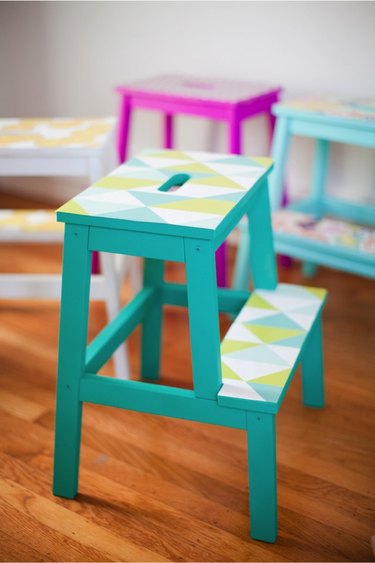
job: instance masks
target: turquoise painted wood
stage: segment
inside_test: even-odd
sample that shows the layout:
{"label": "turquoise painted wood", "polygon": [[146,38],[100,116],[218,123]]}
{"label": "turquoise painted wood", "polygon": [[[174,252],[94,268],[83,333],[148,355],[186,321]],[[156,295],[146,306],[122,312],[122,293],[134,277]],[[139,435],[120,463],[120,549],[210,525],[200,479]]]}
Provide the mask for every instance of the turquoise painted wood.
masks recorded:
{"label": "turquoise painted wood", "polygon": [[272,543],[276,541],[278,528],[277,505],[276,447],[275,416],[271,414],[252,412],[247,412],[248,460],[251,526],[250,533],[252,538]]}
{"label": "turquoise painted wood", "polygon": [[164,262],[160,260],[145,258],[144,263],[144,273],[143,282],[144,290],[149,289],[153,290],[153,300],[152,305],[149,310],[143,321],[142,327],[141,348],[141,378],[157,380],[159,378],[162,329],[162,292],[164,272]]}
{"label": "turquoise painted wood", "polygon": [[[274,212],[281,208],[283,195],[283,184],[288,158],[288,152],[292,136],[303,136],[316,140],[311,194],[307,199],[288,206],[288,210],[310,214],[312,217],[303,219],[305,223],[322,219],[327,215],[345,221],[371,227],[371,240],[375,239],[375,206],[363,205],[327,196],[325,192],[330,142],[350,144],[375,149],[375,123],[373,107],[362,107],[353,102],[325,99],[303,99],[280,103],[273,106],[273,113],[277,118],[272,150],[272,155],[275,165],[269,179],[271,207]],[[374,244],[370,242],[364,247],[356,247],[356,236],[348,233],[332,243],[330,239],[332,228],[327,233],[327,243],[321,244],[321,237],[306,233],[287,232],[285,228],[281,229],[279,223],[274,220],[274,239],[276,252],[290,256],[304,261],[303,270],[304,274],[311,277],[315,273],[317,265],[323,265],[375,279],[375,259]],[[246,269],[245,251],[240,250],[237,257],[234,282],[234,288],[245,289],[249,282],[249,275]],[[247,249],[248,244],[246,231],[242,231],[240,245]],[[344,228],[337,223],[337,231]],[[322,222],[321,229],[325,226]]]}
{"label": "turquoise painted wood", "polygon": [[325,401],[323,365],[322,332],[321,314],[318,316],[312,328],[308,338],[302,361],[302,384],[303,402],[305,406],[320,408],[324,407]]}
{"label": "turquoise painted wood", "polygon": [[277,285],[277,273],[276,260],[274,251],[269,198],[267,181],[265,180],[265,185],[259,192],[253,207],[249,212],[248,219],[249,239],[255,241],[250,247],[250,263],[254,287],[257,289],[274,289]]}
{"label": "turquoise painted wood", "polygon": [[[319,315],[325,299],[323,291],[278,284],[271,230],[267,178],[271,166],[268,160],[168,151],[145,153],[76,197],[59,211],[58,218],[66,223],[60,329],[54,476],[54,494],[72,499],[77,494],[82,404],[86,402],[235,428],[248,431],[250,487],[251,536],[259,540],[275,542],[277,531],[276,464],[275,451],[275,417],[299,362],[304,366],[304,401],[314,406],[321,406],[323,378],[321,367],[321,331],[306,325],[293,330],[292,346],[290,342],[290,325],[306,324]],[[100,249],[107,252],[126,252],[145,258],[144,282],[142,290],[87,346],[87,332],[91,252]],[[194,391],[150,383],[159,378],[163,304],[188,307],[194,386]],[[250,256],[256,288],[254,292],[217,288],[214,252],[244,214],[248,214],[252,239]],[[141,352],[141,377],[150,381],[125,381],[96,374],[121,343],[140,323],[142,327]],[[283,370],[270,374],[276,381],[253,383],[254,375],[241,368],[245,362],[236,357],[239,338],[241,355],[244,348],[254,350],[254,342],[248,347],[246,339],[255,337],[260,379],[265,375],[259,362],[279,362]],[[185,262],[187,277],[187,285],[167,283],[163,277],[165,259]],[[220,349],[219,310],[237,316]],[[172,185],[188,175],[190,179],[174,191],[165,191],[166,182]],[[259,328],[246,321],[247,314],[264,324]],[[295,306],[307,308],[307,313],[295,316]],[[288,340],[285,351],[279,338]],[[248,327],[238,328],[244,318]],[[233,349],[232,332],[237,331]]]}
{"label": "turquoise painted wood", "polygon": [[92,255],[88,248],[88,227],[67,224],[65,228],[62,280],[62,290],[59,341],[58,374],[56,398],[55,443],[53,489],[54,494],[60,496],[72,499],[77,495],[81,431],[82,403],[79,397],[80,389],[80,381],[84,372],[88,317],[91,264]]}
{"label": "turquoise painted wood", "polygon": [[87,348],[85,368],[87,372],[95,373],[106,363],[121,344],[135,329],[139,323],[143,321],[153,305],[156,298],[156,290],[152,287],[146,287],[135,296],[120,312],[115,319],[100,332],[94,339]]}
{"label": "turquoise painted wood", "polygon": [[194,388],[197,397],[216,400],[217,394],[221,386],[220,343],[219,316],[216,276],[216,270],[213,246],[208,241],[190,240],[185,241],[187,287],[190,334]]}

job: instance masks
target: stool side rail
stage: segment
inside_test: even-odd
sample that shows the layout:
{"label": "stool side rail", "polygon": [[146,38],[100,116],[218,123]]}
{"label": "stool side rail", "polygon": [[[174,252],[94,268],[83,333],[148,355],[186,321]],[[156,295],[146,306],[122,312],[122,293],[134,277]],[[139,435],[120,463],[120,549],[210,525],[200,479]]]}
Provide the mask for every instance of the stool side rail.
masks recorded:
{"label": "stool side rail", "polygon": [[139,292],[97,336],[93,340],[86,349],[85,369],[91,372],[97,372],[106,362],[123,342],[135,329],[139,323],[141,323],[146,316],[155,298],[156,291],[150,287],[146,287]]}
{"label": "stool side rail", "polygon": [[151,383],[136,381],[126,381],[93,374],[85,373],[80,381],[79,401],[158,415],[220,425],[240,429],[246,429],[246,411],[219,406],[216,400],[202,399],[195,396],[194,391]]}
{"label": "stool side rail", "polygon": [[[218,288],[218,299],[219,311],[228,313],[237,314],[241,309],[249,298],[251,293],[247,291],[234,290],[226,288]],[[162,293],[162,298],[163,304],[185,307],[188,307],[187,292],[187,288],[185,284],[171,283],[168,282],[163,284]]]}
{"label": "stool side rail", "polygon": [[292,118],[290,124],[290,132],[292,135],[308,137],[316,139],[323,139],[329,141],[366,147],[371,148],[375,148],[375,131],[374,127],[349,126],[345,123],[321,123],[310,120],[304,120],[302,121]]}

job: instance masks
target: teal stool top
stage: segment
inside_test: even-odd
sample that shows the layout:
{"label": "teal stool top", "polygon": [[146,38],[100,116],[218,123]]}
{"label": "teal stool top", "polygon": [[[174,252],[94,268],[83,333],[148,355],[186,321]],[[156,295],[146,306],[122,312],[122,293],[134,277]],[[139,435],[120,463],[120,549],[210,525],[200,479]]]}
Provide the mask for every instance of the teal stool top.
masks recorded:
{"label": "teal stool top", "polygon": [[129,230],[189,237],[197,237],[211,239],[226,231],[226,227],[234,226],[239,215],[244,213],[252,191],[271,168],[272,161],[267,158],[252,158],[219,154],[158,150],[143,151],[142,153],[92,185],[58,210],[58,220],[67,221],[74,218],[75,223],[105,226]]}
{"label": "teal stool top", "polygon": [[[97,182],[58,210],[58,219],[66,223],[65,228],[57,393],[54,480],[54,494],[72,499],[77,495],[82,405],[87,402],[247,430],[250,472],[250,508],[252,516],[251,535],[257,539],[275,542],[277,531],[275,415],[299,362],[303,368],[303,395],[305,404],[320,408],[324,401],[321,336],[321,312],[325,299],[325,291],[278,284],[272,233],[267,178],[272,166],[271,160],[218,154],[166,151],[146,151]],[[91,253],[96,250],[141,256],[145,259],[142,291],[87,345],[87,332]],[[190,390],[155,384],[160,374],[160,353],[162,322],[162,309],[165,304],[188,307],[194,390]],[[252,242],[249,258],[253,274],[254,292],[217,288],[215,251],[245,213],[249,216],[248,227]],[[97,374],[118,347],[142,323],[140,377],[149,381],[125,381]],[[165,282],[164,275],[164,260],[180,261],[186,265],[186,285]],[[238,316],[220,348],[219,311]]]}

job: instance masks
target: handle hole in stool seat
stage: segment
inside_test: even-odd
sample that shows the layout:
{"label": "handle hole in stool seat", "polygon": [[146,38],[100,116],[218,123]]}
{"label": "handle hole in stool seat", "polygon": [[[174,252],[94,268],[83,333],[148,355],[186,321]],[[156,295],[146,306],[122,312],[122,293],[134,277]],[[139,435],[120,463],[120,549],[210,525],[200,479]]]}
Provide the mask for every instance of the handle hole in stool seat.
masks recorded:
{"label": "handle hole in stool seat", "polygon": [[172,192],[176,191],[184,185],[191,177],[189,174],[181,173],[183,174],[176,174],[174,175],[158,188],[159,191],[168,192]]}

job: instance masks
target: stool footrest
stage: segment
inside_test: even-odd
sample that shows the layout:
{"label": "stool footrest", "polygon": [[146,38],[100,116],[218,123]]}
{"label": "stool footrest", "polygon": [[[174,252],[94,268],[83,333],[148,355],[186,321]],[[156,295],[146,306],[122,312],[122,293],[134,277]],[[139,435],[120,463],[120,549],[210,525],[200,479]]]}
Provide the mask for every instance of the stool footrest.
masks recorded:
{"label": "stool footrest", "polygon": [[302,353],[315,324],[320,321],[320,314],[326,299],[326,291],[322,289],[283,284],[279,284],[275,290],[258,290],[254,291],[227,333],[221,345],[222,375],[223,385],[218,394],[218,404],[225,406],[271,413],[277,412],[299,362]]}

